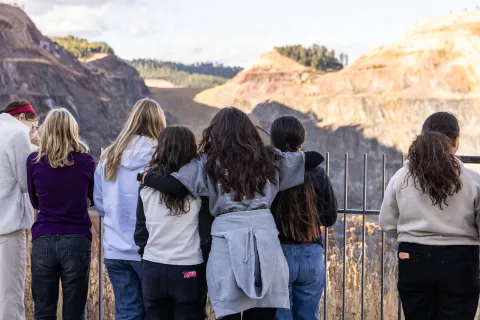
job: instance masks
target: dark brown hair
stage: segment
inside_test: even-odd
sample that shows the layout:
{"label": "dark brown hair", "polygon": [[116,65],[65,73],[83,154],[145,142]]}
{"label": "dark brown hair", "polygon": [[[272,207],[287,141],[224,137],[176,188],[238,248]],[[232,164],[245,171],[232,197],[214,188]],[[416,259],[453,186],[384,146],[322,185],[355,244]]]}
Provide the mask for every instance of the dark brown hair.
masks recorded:
{"label": "dark brown hair", "polygon": [[[23,100],[15,100],[17,101],[10,102],[0,113],[7,113],[24,106],[30,105],[29,101]],[[34,113],[24,113],[26,119],[30,121],[34,121],[38,120],[38,115]],[[15,117],[19,117],[19,113],[18,115],[15,115]]]}
{"label": "dark brown hair", "polygon": [[[171,126],[166,128],[159,134],[158,142],[151,160],[149,166],[154,173],[161,176],[167,176],[174,172],[179,170],[183,166],[195,158],[197,148],[194,134],[187,127],[181,126]],[[161,196],[161,203],[165,203],[166,207],[170,210],[170,215],[181,215],[189,212],[190,208],[190,203],[186,197],[170,196],[163,194]]]}
{"label": "dark brown hair", "polygon": [[[314,189],[312,171],[306,171],[304,184],[279,193],[272,210],[279,232],[288,238],[300,243],[304,243],[311,242],[320,237],[320,225],[317,210],[316,194]],[[295,152],[305,142],[306,132],[300,121],[294,117],[289,116],[285,116],[277,119],[273,122],[270,133],[272,144],[277,148],[284,152]]]}
{"label": "dark brown hair", "polygon": [[443,210],[443,206],[448,206],[447,198],[459,192],[462,186],[460,177],[461,171],[461,164],[452,151],[453,147],[453,141],[459,137],[459,126],[458,121],[454,115],[446,112],[439,112],[433,114],[427,118],[422,128],[422,132],[413,142],[409,149],[408,155],[409,167],[409,171],[405,179],[406,185],[409,178],[412,178],[414,187],[426,194],[430,197],[433,206],[437,206]]}
{"label": "dark brown hair", "polygon": [[221,110],[214,116],[209,125],[203,132],[198,151],[205,153],[207,157],[206,168],[207,173],[215,183],[220,183],[223,193],[232,193],[234,201],[240,201],[245,198],[250,199],[257,194],[264,194],[264,189],[267,182],[277,183],[277,163],[279,156],[273,147],[264,144],[256,128],[245,113],[234,107],[229,107]]}

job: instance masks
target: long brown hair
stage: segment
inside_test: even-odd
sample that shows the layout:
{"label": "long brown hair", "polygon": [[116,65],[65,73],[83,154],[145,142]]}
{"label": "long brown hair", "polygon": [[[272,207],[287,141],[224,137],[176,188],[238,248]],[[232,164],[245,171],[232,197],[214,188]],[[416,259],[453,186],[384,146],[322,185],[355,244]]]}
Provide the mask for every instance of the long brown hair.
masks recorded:
{"label": "long brown hair", "polygon": [[166,122],[164,112],[158,103],[154,100],[147,98],[145,98],[138,101],[135,105],[128,119],[119,135],[112,145],[109,146],[102,154],[100,160],[101,163],[105,162],[105,179],[109,181],[115,181],[121,165],[121,161],[123,154],[129,143],[134,136],[145,136],[155,141],[158,137],[160,133],[166,126]]}
{"label": "long brown hair", "polygon": [[[278,195],[272,210],[279,231],[288,238],[300,243],[306,243],[314,240],[320,238],[320,224],[317,211],[317,204],[316,195],[313,182],[313,174],[310,170],[305,173],[304,184],[281,192]],[[294,117],[289,116],[285,116],[277,119],[273,122],[270,133],[272,144],[277,148],[284,152],[295,152],[304,143],[306,135],[305,129],[299,120]]]}
{"label": "long brown hair", "polygon": [[257,194],[264,194],[264,189],[267,182],[277,183],[277,163],[279,156],[273,147],[264,144],[256,128],[245,113],[234,107],[229,107],[221,110],[214,116],[209,125],[203,132],[198,151],[205,153],[207,157],[206,168],[207,173],[215,183],[220,183],[223,193],[232,193],[234,201],[240,201],[245,198],[250,199]]}
{"label": "long brown hair", "polygon": [[[154,173],[161,176],[167,176],[176,171],[189,162],[196,156],[197,149],[195,137],[191,130],[183,126],[171,126],[162,131],[159,136],[157,145],[155,149],[151,160],[149,166]],[[181,215],[189,212],[190,208],[190,204],[186,197],[169,196],[162,193],[161,198],[161,202],[165,204],[170,211],[170,215]]]}
{"label": "long brown hair", "polygon": [[423,126],[421,134],[416,137],[409,149],[408,156],[409,166],[409,171],[405,179],[405,184],[408,184],[408,180],[412,178],[414,187],[423,193],[429,195],[433,206],[437,206],[443,210],[443,206],[448,206],[447,199],[460,191],[462,184],[460,177],[461,171],[461,164],[452,151],[453,147],[453,143],[459,136],[459,126],[458,121],[454,115],[446,112],[438,112],[428,117]]}

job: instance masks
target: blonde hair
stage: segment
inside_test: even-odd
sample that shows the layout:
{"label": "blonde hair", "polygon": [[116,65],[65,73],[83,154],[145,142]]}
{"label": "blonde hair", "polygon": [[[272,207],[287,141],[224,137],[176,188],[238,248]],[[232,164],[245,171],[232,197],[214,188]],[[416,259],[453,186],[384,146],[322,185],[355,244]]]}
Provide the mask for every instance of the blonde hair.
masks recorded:
{"label": "blonde hair", "polygon": [[79,130],[78,123],[70,112],[64,108],[58,108],[50,111],[41,127],[40,134],[40,142],[36,162],[39,162],[42,157],[45,156],[51,167],[55,168],[73,165],[73,160],[69,160],[69,156],[71,152],[88,153],[89,150],[86,144],[79,139]]}
{"label": "blonde hair", "polygon": [[105,162],[105,167],[104,171],[105,179],[109,181],[115,181],[120,167],[122,156],[128,144],[134,136],[145,136],[155,140],[157,140],[160,134],[166,128],[166,122],[163,110],[159,104],[154,100],[148,98],[144,98],[136,103],[128,119],[119,135],[112,145],[111,145],[102,153],[100,160],[101,163]]}

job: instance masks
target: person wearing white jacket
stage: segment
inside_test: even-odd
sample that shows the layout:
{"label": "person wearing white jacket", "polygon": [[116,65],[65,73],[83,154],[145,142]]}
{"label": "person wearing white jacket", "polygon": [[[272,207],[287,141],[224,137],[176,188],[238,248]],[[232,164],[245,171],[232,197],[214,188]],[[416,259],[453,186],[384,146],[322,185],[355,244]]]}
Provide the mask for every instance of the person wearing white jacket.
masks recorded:
{"label": "person wearing white jacket", "polygon": [[33,209],[28,198],[26,165],[27,159],[33,148],[31,142],[37,138],[36,128],[38,124],[38,118],[35,111],[28,101],[13,101],[0,114],[0,206],[1,210],[0,217],[0,319],[19,320],[25,319],[24,293],[26,269],[26,230],[31,228],[34,218]]}

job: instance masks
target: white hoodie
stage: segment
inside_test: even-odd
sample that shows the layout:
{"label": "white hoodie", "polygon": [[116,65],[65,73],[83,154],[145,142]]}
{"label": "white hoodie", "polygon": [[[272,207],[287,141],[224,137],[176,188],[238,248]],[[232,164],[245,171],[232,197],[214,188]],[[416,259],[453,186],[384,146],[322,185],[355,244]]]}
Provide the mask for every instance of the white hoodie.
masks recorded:
{"label": "white hoodie", "polygon": [[100,163],[97,167],[95,174],[94,201],[99,214],[104,217],[104,237],[103,242],[105,258],[110,259],[140,261],[141,257],[138,253],[138,247],[134,241],[134,235],[136,220],[136,212],[139,193],[139,184],[136,179],[139,172],[143,171],[145,166],[150,162],[154,145],[154,141],[151,138],[136,136],[129,144],[123,154],[119,171],[115,182],[105,180],[104,175],[104,163]]}
{"label": "white hoodie", "polygon": [[433,206],[429,194],[423,194],[413,186],[412,178],[406,186],[405,178],[408,173],[408,161],[404,166],[394,175],[388,185],[382,205],[379,219],[381,227],[392,237],[397,238],[398,242],[405,242],[426,245],[480,245],[479,236],[480,210],[480,174],[462,165],[460,178],[462,182],[462,187],[458,193],[447,199],[448,206],[443,206],[443,211],[437,206]]}
{"label": "white hoodie", "polygon": [[26,162],[29,155],[33,151],[30,141],[28,127],[24,125],[8,113],[0,114],[0,221],[0,235],[5,235],[23,229],[30,229],[33,223],[34,218],[33,209],[29,200],[27,186]]}

